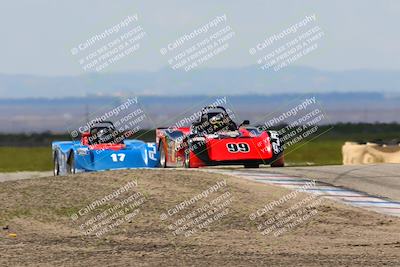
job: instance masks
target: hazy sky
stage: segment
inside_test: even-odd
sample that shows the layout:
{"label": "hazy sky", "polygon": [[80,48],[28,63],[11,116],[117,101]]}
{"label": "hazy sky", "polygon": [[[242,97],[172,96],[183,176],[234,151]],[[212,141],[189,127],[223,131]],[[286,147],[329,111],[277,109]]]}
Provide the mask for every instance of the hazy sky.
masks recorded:
{"label": "hazy sky", "polygon": [[146,33],[146,37],[142,40],[140,50],[112,65],[105,71],[155,70],[168,66],[167,58],[161,55],[158,50],[185,33],[189,33],[217,16],[227,15],[227,24],[235,31],[235,37],[230,41],[228,50],[207,62],[203,67],[239,67],[255,64],[255,58],[249,54],[249,49],[272,34],[279,32],[310,15],[315,14],[317,18],[316,24],[326,33],[320,41],[318,50],[300,59],[294,64],[329,70],[368,69],[383,69],[400,70],[400,31],[400,1],[281,1],[243,1],[233,0],[207,1],[130,1],[34,0],[1,0],[0,9],[0,73],[17,74],[64,75],[84,73],[76,58],[70,53],[71,48],[93,36],[116,24],[129,15],[138,14],[140,24]]}

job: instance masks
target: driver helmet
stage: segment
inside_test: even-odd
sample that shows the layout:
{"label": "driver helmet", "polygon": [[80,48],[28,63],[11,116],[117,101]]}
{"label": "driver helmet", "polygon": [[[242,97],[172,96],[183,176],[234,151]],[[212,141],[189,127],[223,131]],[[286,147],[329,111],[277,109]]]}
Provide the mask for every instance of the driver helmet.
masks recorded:
{"label": "driver helmet", "polygon": [[223,116],[221,116],[221,114],[218,114],[218,115],[211,117],[209,121],[213,128],[216,129],[222,127],[220,126],[224,126],[224,124]]}

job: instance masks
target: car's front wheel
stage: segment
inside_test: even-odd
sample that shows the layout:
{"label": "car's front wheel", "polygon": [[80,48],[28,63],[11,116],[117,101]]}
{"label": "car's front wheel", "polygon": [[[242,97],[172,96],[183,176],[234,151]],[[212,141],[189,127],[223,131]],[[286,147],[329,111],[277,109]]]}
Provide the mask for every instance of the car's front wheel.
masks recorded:
{"label": "car's front wheel", "polygon": [[74,174],[76,173],[75,160],[74,153],[72,152],[71,151],[70,156],[68,162],[68,173],[70,174]]}
{"label": "car's front wheel", "polygon": [[186,149],[185,150],[184,156],[185,154],[184,163],[184,167],[186,168],[190,168],[190,149],[188,148]]}
{"label": "car's front wheel", "polygon": [[279,154],[273,161],[270,165],[272,166],[270,167],[284,167],[285,163],[284,165],[284,156],[283,152]]}
{"label": "car's front wheel", "polygon": [[167,166],[166,154],[165,151],[163,142],[160,142],[159,149],[160,156],[159,163],[159,167],[164,168],[168,167]]}
{"label": "car's front wheel", "polygon": [[54,153],[53,162],[53,174],[54,176],[58,176],[60,173],[60,166],[59,164],[57,152]]}

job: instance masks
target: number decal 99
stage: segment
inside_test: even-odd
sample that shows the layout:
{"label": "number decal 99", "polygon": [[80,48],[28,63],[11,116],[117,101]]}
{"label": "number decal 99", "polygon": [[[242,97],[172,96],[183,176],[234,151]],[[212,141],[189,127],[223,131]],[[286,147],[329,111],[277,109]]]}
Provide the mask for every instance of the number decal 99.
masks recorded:
{"label": "number decal 99", "polygon": [[226,145],[229,152],[232,153],[236,153],[240,152],[242,153],[246,153],[250,151],[250,149],[247,143],[227,143]]}

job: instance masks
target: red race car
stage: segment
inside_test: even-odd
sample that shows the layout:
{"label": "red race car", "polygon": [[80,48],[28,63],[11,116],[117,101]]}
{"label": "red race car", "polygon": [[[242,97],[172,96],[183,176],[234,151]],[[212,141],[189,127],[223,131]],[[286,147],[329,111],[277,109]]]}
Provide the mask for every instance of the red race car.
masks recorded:
{"label": "red race car", "polygon": [[283,145],[276,131],[264,130],[254,127],[249,127],[250,121],[246,120],[238,126],[231,118],[226,109],[220,106],[211,107],[211,105],[203,108],[199,119],[193,123],[190,127],[171,128],[158,128],[156,131],[156,142],[160,155],[160,167],[181,167],[194,168],[206,166],[227,165],[243,165],[247,168],[258,168],[260,164],[268,164],[272,167],[284,167],[284,162]]}

